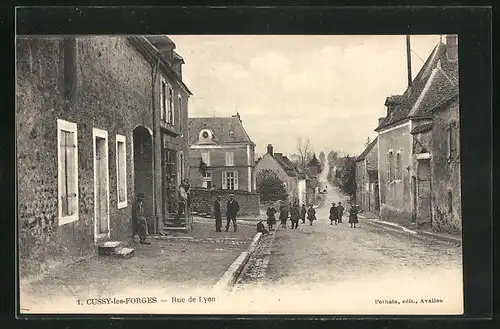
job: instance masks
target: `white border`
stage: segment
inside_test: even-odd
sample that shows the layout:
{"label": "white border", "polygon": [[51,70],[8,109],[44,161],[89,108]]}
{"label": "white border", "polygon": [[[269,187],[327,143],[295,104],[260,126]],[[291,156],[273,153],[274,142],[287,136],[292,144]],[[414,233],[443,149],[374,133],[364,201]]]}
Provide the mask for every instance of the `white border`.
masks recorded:
{"label": "white border", "polygon": [[[117,188],[117,208],[120,209],[127,207],[128,203],[128,199],[127,172],[127,153],[126,148],[127,150],[126,136],[118,134],[116,134],[116,166]],[[124,172],[125,196],[125,200],[120,202],[119,199],[119,179],[118,181],[119,175],[119,158],[118,143],[120,142],[124,143]]]}
{"label": "white border", "polygon": [[[78,147],[77,128],[77,124],[63,120],[57,118],[57,145],[58,167],[58,225],[61,226],[73,222],[77,221],[79,218],[79,213],[78,172]],[[74,214],[70,216],[62,217],[62,213],[61,194],[62,194],[60,181],[61,179],[61,152],[60,148],[61,140],[61,136],[60,131],[66,131],[74,133],[75,155],[74,159],[75,171],[75,179],[76,201],[76,209]]]}
{"label": "white border", "polygon": [[[108,131],[104,130],[93,128],[92,138],[93,138],[92,145],[93,143],[93,155],[94,177],[94,241],[96,242],[100,239],[107,237],[109,238],[111,230],[110,223],[110,218],[109,214],[110,210],[109,197],[109,160],[108,137]],[[105,179],[107,196],[107,205],[108,209],[107,214],[108,232],[103,234],[97,234],[97,208],[96,204],[97,194],[96,187],[97,187],[95,183],[97,179],[96,164],[96,157],[95,159],[96,151],[96,137],[104,138],[105,140],[106,169],[106,175]]]}

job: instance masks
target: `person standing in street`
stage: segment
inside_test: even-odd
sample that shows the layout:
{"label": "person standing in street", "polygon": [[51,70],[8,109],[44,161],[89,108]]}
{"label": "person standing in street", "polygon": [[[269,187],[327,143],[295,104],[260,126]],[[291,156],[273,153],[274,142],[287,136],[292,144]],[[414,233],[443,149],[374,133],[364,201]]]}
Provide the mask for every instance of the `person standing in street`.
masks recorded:
{"label": "person standing in street", "polygon": [[219,195],[218,194],[214,203],[214,215],[216,228],[216,232],[221,232],[222,225],[221,208],[221,202],[220,204],[221,196]]}
{"label": "person standing in street", "polygon": [[145,215],[143,204],[145,197],[144,193],[139,193],[136,195],[136,199],[133,206],[133,210],[134,220],[136,224],[137,228],[137,233],[139,236],[139,243],[148,245],[151,243],[146,241],[148,233],[148,228],[147,221]]}
{"label": "person standing in street", "polygon": [[316,220],[316,213],[315,209],[314,209],[312,204],[311,203],[310,207],[307,212],[307,217],[310,223],[310,226],[313,226],[313,221]]}
{"label": "person standing in street", "polygon": [[300,211],[300,215],[302,222],[302,224],[305,224],[306,215],[307,211],[305,204],[303,204],[301,209]]}
{"label": "person standing in street", "polygon": [[342,223],[342,220],[344,212],[344,208],[341,203],[342,202],[338,202],[338,208],[337,206],[338,214],[338,223]]}
{"label": "person standing in street", "polygon": [[330,209],[330,213],[329,218],[332,226],[333,224],[334,221],[336,226],[337,225],[338,217],[338,210],[336,206],[335,202],[333,202],[331,207]]}
{"label": "person standing in street", "polygon": [[180,220],[181,216],[185,213],[189,203],[189,190],[190,186],[188,178],[184,178],[178,190],[178,210],[177,214],[175,218],[175,222],[181,221]]}
{"label": "person standing in street", "polygon": [[269,231],[273,230],[273,228],[276,223],[275,215],[276,211],[274,208],[275,207],[268,207],[266,212],[267,218],[267,222]]}
{"label": "person standing in street", "polygon": [[351,207],[349,211],[349,219],[350,227],[352,228],[356,228],[356,224],[358,223],[358,217],[357,215],[359,211],[359,206],[357,205],[355,205]]}
{"label": "person standing in street", "polygon": [[226,215],[227,219],[226,228],[226,233],[229,229],[232,220],[234,232],[238,231],[237,230],[236,218],[237,214],[240,210],[238,202],[234,199],[234,195],[230,193],[226,208]]}
{"label": "person standing in street", "polygon": [[300,217],[300,208],[298,204],[294,204],[291,210],[291,217],[290,215],[292,225],[291,227],[292,229],[296,229],[298,228],[298,224]]}
{"label": "person standing in street", "polygon": [[279,214],[280,224],[281,224],[280,227],[282,228],[286,228],[286,224],[288,217],[288,212],[285,205],[282,205],[280,208],[280,216]]}

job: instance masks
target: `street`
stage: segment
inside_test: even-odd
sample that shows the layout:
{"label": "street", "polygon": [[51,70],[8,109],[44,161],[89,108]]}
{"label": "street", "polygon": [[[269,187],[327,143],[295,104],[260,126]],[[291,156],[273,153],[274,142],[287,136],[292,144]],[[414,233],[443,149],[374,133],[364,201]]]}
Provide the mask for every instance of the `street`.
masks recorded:
{"label": "street", "polygon": [[[340,299],[345,301],[351,298],[363,309],[362,304],[366,299],[372,301],[375,297],[420,299],[427,297],[446,298],[447,302],[461,303],[462,285],[462,261],[461,248],[437,242],[431,243],[363,224],[362,218],[356,228],[350,228],[348,222],[347,207],[342,223],[338,225],[330,225],[327,213],[332,202],[346,202],[336,188],[327,183],[325,171],[320,177],[321,186],[327,186],[328,191],[323,204],[317,210],[317,219],[311,227],[308,223],[300,225],[298,230],[280,229],[263,239],[253,258],[246,266],[235,287],[235,294],[266,291],[273,297],[286,295],[287,299],[300,297],[301,305],[278,303],[270,307],[276,310],[304,312],[308,309],[313,312],[321,310],[349,312],[359,313],[360,308],[350,306],[344,302],[336,305],[315,305],[320,299],[312,304],[307,302],[307,296],[303,291],[310,291],[312,300],[322,297],[325,292],[330,290]],[[371,312],[378,312],[370,302],[364,311]],[[432,312],[432,306],[427,311]]]}

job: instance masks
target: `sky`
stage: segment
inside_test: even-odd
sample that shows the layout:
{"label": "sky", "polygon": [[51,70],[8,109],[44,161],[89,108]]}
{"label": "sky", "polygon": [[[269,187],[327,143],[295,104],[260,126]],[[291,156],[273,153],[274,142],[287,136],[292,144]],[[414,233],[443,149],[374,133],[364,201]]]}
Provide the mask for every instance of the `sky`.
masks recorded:
{"label": "sky", "polygon": [[[328,36],[306,35],[282,36],[248,35],[170,35],[171,39],[176,43],[176,50],[184,59],[183,80],[193,94],[189,101],[189,117],[203,117],[208,116],[227,117],[239,112],[245,129],[256,145],[256,154],[264,154],[268,144],[272,144],[275,151],[289,155],[297,152],[297,141],[298,137],[309,138],[314,153],[336,150],[355,156],[363,151],[366,140],[375,138],[378,118],[385,116],[386,110],[384,103],[387,96],[404,93],[408,80],[406,46],[406,36],[362,36],[346,35]],[[439,35],[413,35],[411,39],[412,76],[415,77],[422,65],[440,39]]]}

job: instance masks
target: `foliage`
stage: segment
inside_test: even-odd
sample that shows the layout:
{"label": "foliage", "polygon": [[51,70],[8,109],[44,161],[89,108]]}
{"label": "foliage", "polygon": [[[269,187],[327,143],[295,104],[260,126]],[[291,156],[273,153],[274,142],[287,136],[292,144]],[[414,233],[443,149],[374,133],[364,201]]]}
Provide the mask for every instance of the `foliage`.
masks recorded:
{"label": "foliage", "polygon": [[328,161],[330,166],[336,165],[339,157],[339,152],[333,150],[329,152],[327,158]]}
{"label": "foliage", "polygon": [[287,196],[286,190],[282,182],[274,171],[266,169],[258,173],[256,177],[257,193],[259,193],[262,202],[282,200],[286,200]]}
{"label": "foliage", "polygon": [[306,138],[299,137],[297,140],[297,149],[299,157],[299,168],[301,169],[305,169],[307,165],[307,163],[311,160],[312,156],[312,151],[310,143],[310,139]]}
{"label": "foliage", "polygon": [[356,166],[355,157],[346,156],[345,160],[345,164],[335,173],[335,177],[338,182],[338,186],[347,194],[351,196],[356,196],[356,191],[355,170]]}

